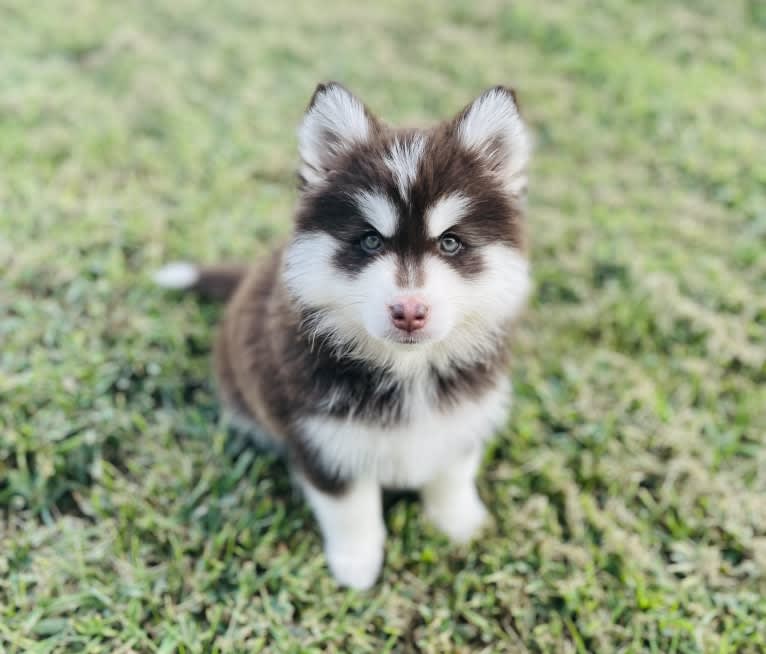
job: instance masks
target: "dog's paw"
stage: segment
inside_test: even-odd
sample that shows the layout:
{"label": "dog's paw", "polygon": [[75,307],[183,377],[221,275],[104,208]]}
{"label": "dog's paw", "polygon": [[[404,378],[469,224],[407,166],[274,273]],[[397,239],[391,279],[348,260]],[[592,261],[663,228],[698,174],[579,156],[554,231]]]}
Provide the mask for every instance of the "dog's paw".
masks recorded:
{"label": "dog's paw", "polygon": [[463,544],[471,540],[488,520],[489,516],[487,510],[481,501],[476,491],[473,488],[458,495],[451,494],[428,498],[425,504],[426,517],[451,539],[452,543]]}
{"label": "dog's paw", "polygon": [[382,539],[375,539],[368,542],[351,541],[337,542],[327,546],[325,551],[328,564],[331,571],[337,581],[340,585],[359,590],[366,590],[373,586],[379,575],[382,567],[384,555],[384,547]]}

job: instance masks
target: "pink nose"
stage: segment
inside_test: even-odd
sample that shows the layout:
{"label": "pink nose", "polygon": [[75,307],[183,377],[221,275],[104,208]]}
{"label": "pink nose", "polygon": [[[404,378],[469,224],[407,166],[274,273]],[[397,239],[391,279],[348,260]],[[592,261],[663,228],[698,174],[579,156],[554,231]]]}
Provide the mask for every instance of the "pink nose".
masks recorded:
{"label": "pink nose", "polygon": [[419,298],[415,297],[397,299],[389,308],[392,320],[395,327],[406,332],[411,333],[421,329],[425,326],[429,310],[428,306]]}

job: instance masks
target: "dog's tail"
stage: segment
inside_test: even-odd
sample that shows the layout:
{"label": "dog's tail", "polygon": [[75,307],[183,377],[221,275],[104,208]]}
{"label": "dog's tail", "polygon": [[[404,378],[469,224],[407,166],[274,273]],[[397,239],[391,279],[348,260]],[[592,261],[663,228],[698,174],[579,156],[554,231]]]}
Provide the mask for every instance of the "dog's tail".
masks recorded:
{"label": "dog's tail", "polygon": [[226,300],[231,296],[249,271],[246,265],[226,264],[202,266],[187,262],[171,262],[154,273],[154,280],[159,286],[170,289],[195,291],[205,298],[216,300]]}

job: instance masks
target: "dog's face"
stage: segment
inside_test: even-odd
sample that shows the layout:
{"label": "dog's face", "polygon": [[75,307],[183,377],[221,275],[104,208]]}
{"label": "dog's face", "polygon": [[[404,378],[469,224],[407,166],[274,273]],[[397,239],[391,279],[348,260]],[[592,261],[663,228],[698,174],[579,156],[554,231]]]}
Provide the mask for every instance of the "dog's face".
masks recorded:
{"label": "dog's face", "polygon": [[429,130],[397,130],[384,125],[344,87],[333,83],[318,86],[299,131],[302,192],[295,233],[285,257],[285,278],[290,291],[306,313],[314,331],[348,350],[394,357],[406,350],[439,350],[455,357],[474,354],[498,337],[524,304],[530,285],[523,245],[522,211],[530,140],[511,91],[500,86],[486,91],[454,119]]}

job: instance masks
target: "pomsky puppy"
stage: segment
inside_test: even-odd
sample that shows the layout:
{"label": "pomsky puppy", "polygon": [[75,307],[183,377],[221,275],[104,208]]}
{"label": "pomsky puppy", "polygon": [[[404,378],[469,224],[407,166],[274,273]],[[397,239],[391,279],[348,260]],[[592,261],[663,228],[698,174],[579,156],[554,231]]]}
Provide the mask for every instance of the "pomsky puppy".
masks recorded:
{"label": "pomsky puppy", "polygon": [[499,86],[487,90],[454,118],[429,129],[397,129],[384,123],[342,85],[333,82],[318,85],[299,128],[300,195],[292,238],[259,266],[198,266],[186,263],[169,264],[156,274],[158,284],[231,299],[217,337],[214,359],[220,396],[228,411],[285,452],[321,528],[328,565],[339,583],[362,590],[376,583],[384,557],[385,528],[382,516],[381,488],[420,489],[426,516],[457,543],[470,540],[487,516],[474,482],[485,442],[506,422],[511,392],[508,375],[510,327],[525,303],[530,287],[523,218],[531,141],[512,90]]}

